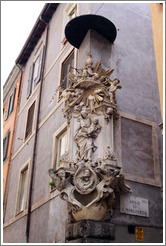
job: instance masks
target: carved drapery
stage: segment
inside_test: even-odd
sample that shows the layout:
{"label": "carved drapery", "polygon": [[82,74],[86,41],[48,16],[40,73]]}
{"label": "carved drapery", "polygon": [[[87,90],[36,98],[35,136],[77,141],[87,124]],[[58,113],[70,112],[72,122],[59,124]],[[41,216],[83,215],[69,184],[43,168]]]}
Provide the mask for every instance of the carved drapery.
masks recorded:
{"label": "carved drapery", "polygon": [[[72,140],[76,147],[74,156],[72,156],[70,152],[65,152],[60,161],[60,167],[56,170],[50,169],[49,174],[55,183],[57,189],[60,193],[60,197],[70,205],[72,215],[76,221],[85,219],[102,220],[108,209],[112,214],[116,197],[114,193],[124,191],[130,192],[132,190],[124,183],[124,177],[121,173],[121,168],[118,162],[113,145],[113,139],[112,143],[107,145],[104,151],[102,151],[102,143],[99,143],[98,139],[102,139],[102,134],[104,133],[105,125],[110,124],[111,134],[113,134],[113,121],[118,117],[117,113],[116,90],[122,88],[119,84],[120,82],[117,78],[113,80],[109,78],[115,69],[105,70],[101,65],[101,61],[97,62],[93,67],[92,55],[89,53],[88,58],[83,69],[77,69],[77,74],[69,73],[69,86],[61,93],[64,100],[64,105],[63,112],[64,116],[67,120],[69,127],[74,129],[72,134],[70,144]],[[106,120],[102,122],[102,116]]]}

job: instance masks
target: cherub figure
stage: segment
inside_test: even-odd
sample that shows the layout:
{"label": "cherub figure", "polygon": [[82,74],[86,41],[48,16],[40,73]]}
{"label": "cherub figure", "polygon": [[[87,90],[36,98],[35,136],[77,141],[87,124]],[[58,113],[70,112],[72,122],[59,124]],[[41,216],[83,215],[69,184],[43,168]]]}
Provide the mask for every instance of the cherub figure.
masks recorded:
{"label": "cherub figure", "polygon": [[117,89],[121,89],[121,86],[117,84],[121,83],[120,82],[117,78],[113,80],[114,81],[109,80],[109,84],[110,84],[108,91],[110,98],[110,102],[113,103],[114,103],[115,92]]}

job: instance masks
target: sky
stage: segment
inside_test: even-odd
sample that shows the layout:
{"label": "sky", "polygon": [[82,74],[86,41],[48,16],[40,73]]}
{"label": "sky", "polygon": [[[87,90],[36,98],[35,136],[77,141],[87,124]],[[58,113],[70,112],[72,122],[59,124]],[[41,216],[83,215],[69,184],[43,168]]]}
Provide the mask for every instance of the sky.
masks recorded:
{"label": "sky", "polygon": [[36,21],[46,2],[44,1],[1,1],[1,86],[3,86],[7,79],[15,64],[15,60],[16,60],[26,41]]}

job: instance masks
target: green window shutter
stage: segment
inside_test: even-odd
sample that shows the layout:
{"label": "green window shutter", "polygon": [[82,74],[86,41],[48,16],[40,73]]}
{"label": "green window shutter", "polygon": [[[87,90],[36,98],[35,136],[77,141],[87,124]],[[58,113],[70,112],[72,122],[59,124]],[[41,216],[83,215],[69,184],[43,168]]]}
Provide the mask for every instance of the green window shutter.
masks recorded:
{"label": "green window shutter", "polygon": [[44,45],[41,51],[39,57],[40,55],[39,62],[38,70],[37,77],[35,82],[36,84],[40,81],[41,77],[42,67],[43,63],[44,51],[45,46],[44,48]]}
{"label": "green window shutter", "polygon": [[13,110],[14,102],[16,90],[16,89],[15,87],[13,94],[12,93],[10,103],[9,112],[9,116]]}
{"label": "green window shutter", "polygon": [[4,139],[3,140],[3,161],[6,159],[8,146],[9,139],[10,131],[8,131]]}
{"label": "green window shutter", "polygon": [[27,100],[31,94],[32,90],[33,79],[34,65],[33,63],[32,66],[30,67],[29,76],[28,83],[27,96]]}

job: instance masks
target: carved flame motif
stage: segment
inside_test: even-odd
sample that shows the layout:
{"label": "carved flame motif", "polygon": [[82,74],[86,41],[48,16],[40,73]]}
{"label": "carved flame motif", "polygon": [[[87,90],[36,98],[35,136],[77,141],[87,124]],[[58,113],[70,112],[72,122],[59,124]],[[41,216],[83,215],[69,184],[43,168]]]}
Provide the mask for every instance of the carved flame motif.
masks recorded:
{"label": "carved flame motif", "polygon": [[[90,53],[83,69],[78,69],[76,74],[69,73],[69,86],[61,93],[64,100],[64,105],[63,112],[64,116],[68,121],[69,127],[73,129],[71,139],[75,142],[76,150],[75,157],[71,161],[69,157],[70,152],[65,152],[60,161],[60,167],[56,170],[50,169],[49,174],[55,183],[57,189],[61,198],[66,201],[67,201],[70,206],[73,217],[76,221],[87,219],[98,220],[102,220],[108,210],[113,214],[115,200],[116,198],[115,194],[122,191],[131,192],[130,187],[125,184],[124,176],[121,173],[121,168],[118,163],[117,157],[113,149],[113,146],[107,146],[101,158],[97,158],[95,154],[98,147],[96,141],[106,128],[104,124],[110,124],[110,129],[114,130],[113,121],[117,117],[116,90],[121,88],[119,79],[110,80],[109,76],[113,73],[114,69],[106,70],[101,67],[101,61],[97,62],[93,67],[92,55]],[[106,122],[101,119],[105,118]],[[104,134],[108,134],[106,131]]]}

